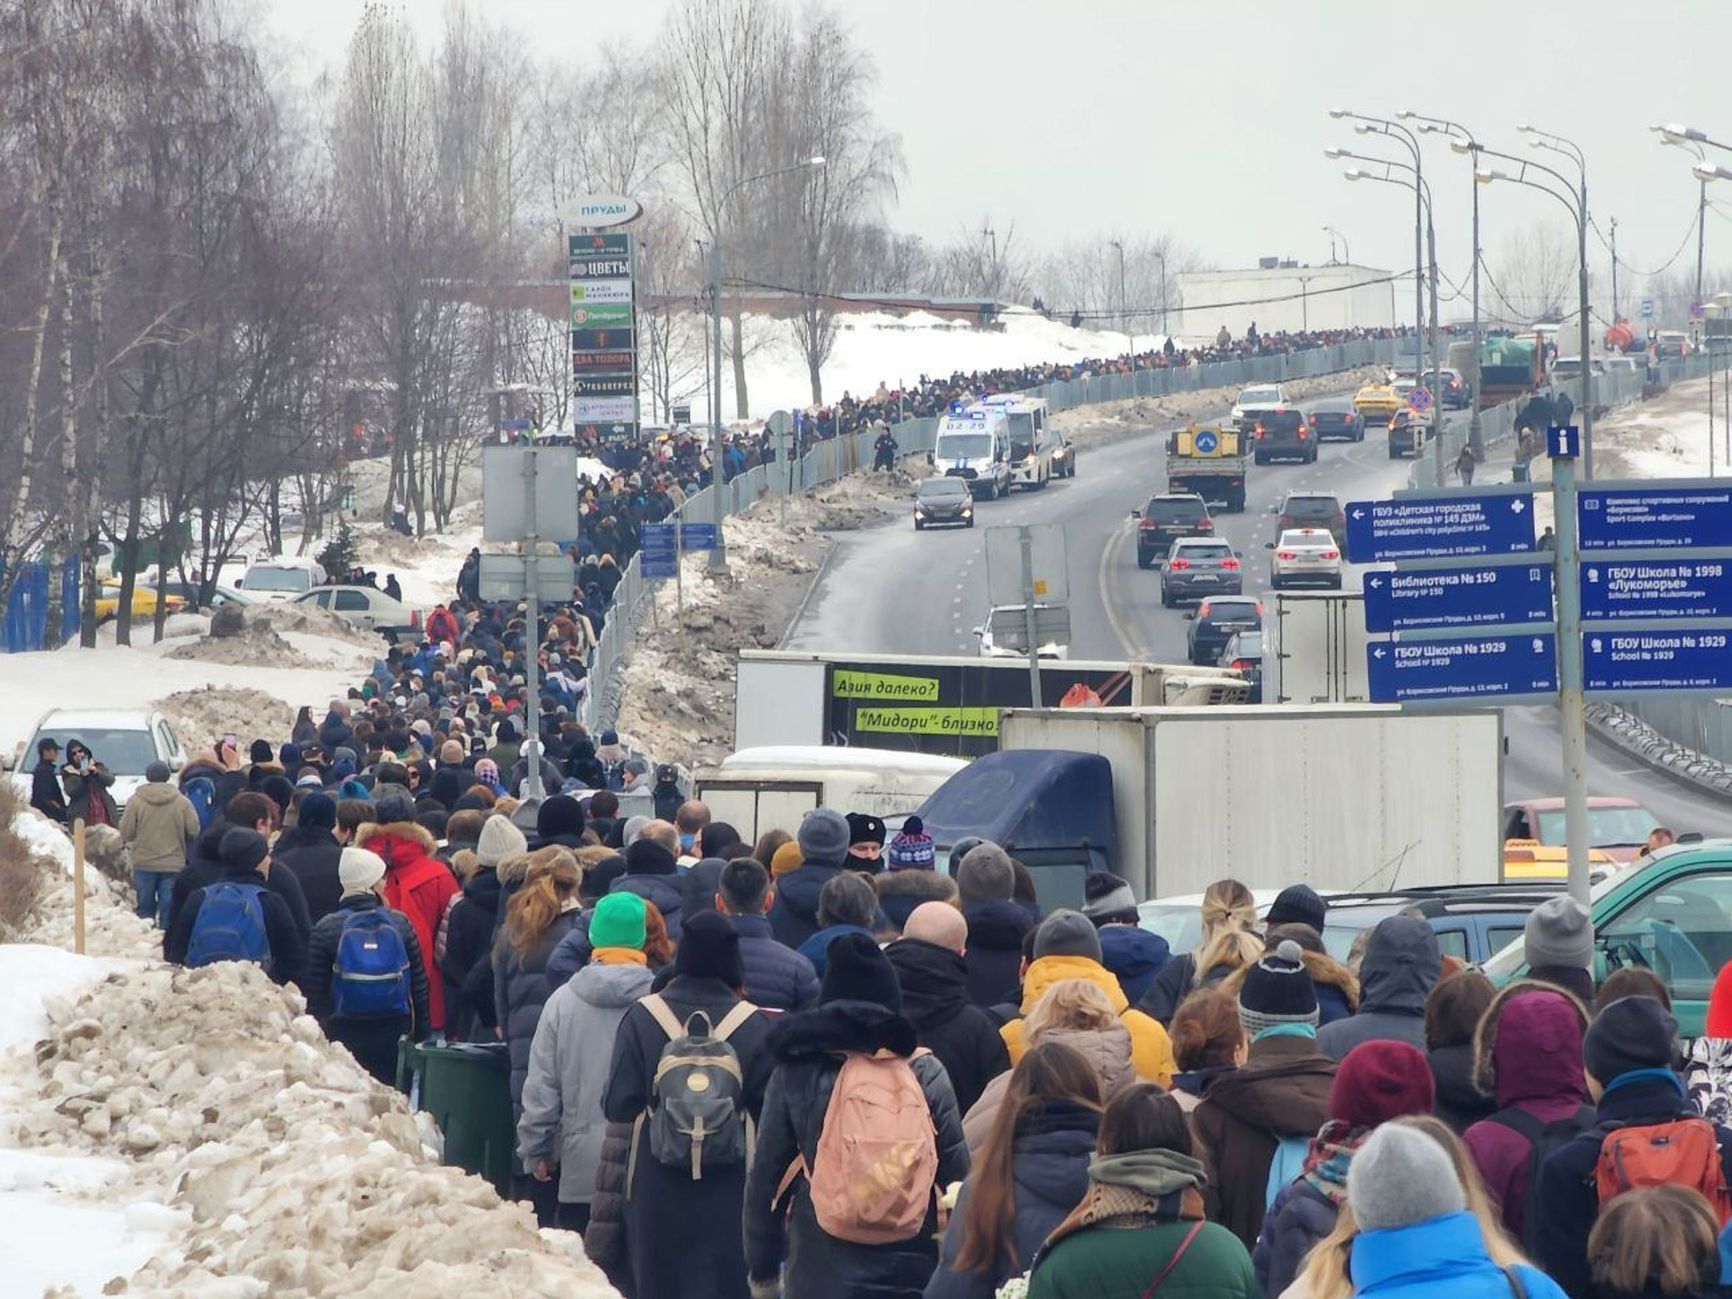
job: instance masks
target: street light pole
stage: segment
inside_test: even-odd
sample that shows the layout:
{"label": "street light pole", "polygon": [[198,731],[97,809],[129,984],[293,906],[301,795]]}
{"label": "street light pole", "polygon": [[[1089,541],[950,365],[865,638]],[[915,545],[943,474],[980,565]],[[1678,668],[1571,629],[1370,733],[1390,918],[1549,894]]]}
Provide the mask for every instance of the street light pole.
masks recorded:
{"label": "street light pole", "polygon": [[[1589,206],[1585,156],[1579,145],[1565,137],[1525,124],[1517,128],[1531,136],[1530,147],[1551,151],[1571,158],[1577,166],[1579,180],[1578,269],[1580,325],[1579,351],[1581,362],[1580,392],[1580,420],[1583,476],[1588,482],[1594,479],[1592,426],[1593,422],[1594,386],[1591,361],[1591,316],[1587,238],[1589,223]],[[1560,173],[1553,174],[1567,185],[1567,178]]]}
{"label": "street light pole", "polygon": [[[1480,301],[1480,277],[1482,257],[1480,229],[1479,188],[1470,171],[1472,187],[1472,364],[1470,378],[1471,409],[1468,439],[1475,458],[1483,461],[1486,455],[1483,433],[1480,370],[1483,331]],[[1396,116],[1420,122],[1420,132],[1447,136],[1452,150],[1469,155],[1473,164],[1471,171],[1477,172],[1478,145],[1471,131],[1460,123],[1403,110]]]}
{"label": "street light pole", "polygon": [[1154,255],[1157,259],[1160,282],[1161,314],[1161,326],[1163,339],[1169,336],[1168,309],[1168,297],[1166,259],[1164,251],[1156,251]]}
{"label": "street light pole", "polygon": [[1108,245],[1116,250],[1118,258],[1118,273],[1121,322],[1121,327],[1127,335],[1127,345],[1134,373],[1135,361],[1134,334],[1129,325],[1128,298],[1126,292],[1126,275],[1125,252],[1122,242],[1118,240],[1110,240]]}

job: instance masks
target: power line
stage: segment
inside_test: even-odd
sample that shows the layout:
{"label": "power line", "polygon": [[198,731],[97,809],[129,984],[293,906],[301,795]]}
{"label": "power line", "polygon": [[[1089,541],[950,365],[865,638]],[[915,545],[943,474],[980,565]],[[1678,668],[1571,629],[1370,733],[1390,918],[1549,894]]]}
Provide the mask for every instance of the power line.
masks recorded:
{"label": "power line", "polygon": [[1615,253],[1608,240],[1590,213],[1588,218],[1590,226],[1606,251],[1612,255],[1616,264],[1635,275],[1651,278],[1662,274],[1673,265],[1688,247],[1691,236],[1695,233],[1700,216],[1700,211],[1693,213],[1691,221],[1676,251],[1658,270],[1646,271],[1633,266]]}

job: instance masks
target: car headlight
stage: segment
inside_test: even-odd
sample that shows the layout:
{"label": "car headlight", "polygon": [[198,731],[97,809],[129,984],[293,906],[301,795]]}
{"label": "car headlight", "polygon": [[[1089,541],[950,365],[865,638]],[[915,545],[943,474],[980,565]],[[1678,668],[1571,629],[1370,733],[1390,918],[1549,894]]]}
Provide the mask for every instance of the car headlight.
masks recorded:
{"label": "car headlight", "polygon": [[920,507],[916,507],[914,511],[915,518],[925,518],[925,513],[924,509]]}
{"label": "car headlight", "polygon": [[961,511],[962,517],[972,517],[972,508],[969,506],[964,506]]}

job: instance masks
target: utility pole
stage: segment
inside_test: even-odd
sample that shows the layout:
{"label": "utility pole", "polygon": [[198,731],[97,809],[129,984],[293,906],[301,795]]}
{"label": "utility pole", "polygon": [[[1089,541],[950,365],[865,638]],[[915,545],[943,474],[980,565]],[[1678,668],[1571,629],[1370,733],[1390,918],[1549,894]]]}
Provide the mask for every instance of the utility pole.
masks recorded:
{"label": "utility pole", "polygon": [[[1472,250],[1473,254],[1472,277],[1472,339],[1473,355],[1471,377],[1471,409],[1469,431],[1469,441],[1476,458],[1483,460],[1486,454],[1481,415],[1482,409],[1480,376],[1483,327],[1481,319],[1480,292],[1480,276],[1482,257],[1480,227],[1480,185],[1475,177],[1472,184]],[[1473,170],[1478,171],[1477,152],[1469,152]],[[1471,135],[1468,144],[1474,144]]]}
{"label": "utility pole", "polygon": [[525,734],[522,751],[526,764],[526,788],[530,798],[541,799],[544,795],[540,763],[541,757],[539,691],[539,650],[541,641],[539,627],[537,487],[537,460],[536,429],[532,428],[523,470],[525,488],[526,540],[525,574],[526,578],[525,678],[526,688],[525,713]]}
{"label": "utility pole", "polygon": [[714,335],[713,346],[712,420],[711,437],[713,522],[716,528],[716,543],[707,563],[712,570],[727,568],[724,534],[725,509],[723,499],[724,480],[721,407],[722,331],[720,296],[722,270],[721,235],[722,216],[718,212],[717,229],[710,248],[711,310]]}
{"label": "utility pole", "polygon": [[1574,447],[1568,437],[1550,437],[1555,527],[1554,581],[1558,615],[1556,650],[1558,670],[1560,726],[1563,745],[1568,886],[1570,895],[1585,906],[1590,900],[1586,782],[1587,753],[1579,575],[1580,563],[1577,523],[1577,496]]}
{"label": "utility pole", "polygon": [[[1617,236],[1617,220],[1615,216],[1609,219],[1611,267],[1611,319],[1614,324],[1619,320],[1618,303],[1618,264],[1616,240]],[[1587,340],[1583,339],[1583,362],[1586,367],[1588,349]]]}

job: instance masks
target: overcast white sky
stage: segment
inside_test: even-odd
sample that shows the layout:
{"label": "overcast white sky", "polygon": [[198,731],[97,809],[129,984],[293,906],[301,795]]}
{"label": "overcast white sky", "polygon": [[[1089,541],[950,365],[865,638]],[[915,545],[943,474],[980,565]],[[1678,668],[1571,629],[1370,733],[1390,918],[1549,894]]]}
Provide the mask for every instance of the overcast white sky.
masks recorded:
{"label": "overcast white sky", "polygon": [[[1588,154],[1591,205],[1603,230],[1615,214],[1622,261],[1649,270],[1671,259],[1691,222],[1697,193],[1688,155],[1647,131],[1651,121],[1684,121],[1732,143],[1732,97],[1725,93],[1732,40],[1732,2],[1687,0],[1642,6],[1616,0],[1516,4],[1478,0],[1423,7],[1431,17],[1423,31],[1405,0],[853,0],[840,6],[880,68],[879,115],[902,138],[908,171],[892,223],[942,243],[985,218],[1043,247],[1084,235],[1170,233],[1214,264],[1235,268],[1272,253],[1320,263],[1330,254],[1324,224],[1340,229],[1358,263],[1395,268],[1411,261],[1411,205],[1394,186],[1348,183],[1320,150],[1332,143],[1376,153],[1376,144],[1328,117],[1331,105],[1386,116],[1403,107],[1461,121],[1493,147],[1570,166],[1556,155],[1531,154],[1514,128],[1527,121],[1576,139]],[[576,59],[605,40],[653,41],[670,0],[474,0],[488,17],[530,35],[537,50]],[[273,28],[312,65],[339,60],[364,0],[263,0]],[[1425,157],[1437,191],[1440,265],[1458,279],[1468,267],[1469,163],[1432,142]],[[1486,250],[1494,266],[1510,227],[1565,215],[1550,198],[1518,187],[1493,185],[1481,191]],[[1709,212],[1709,265],[1732,263],[1732,221]],[[402,7],[431,42],[445,10],[440,0],[403,0]],[[1694,239],[1678,264],[1693,267]]]}

